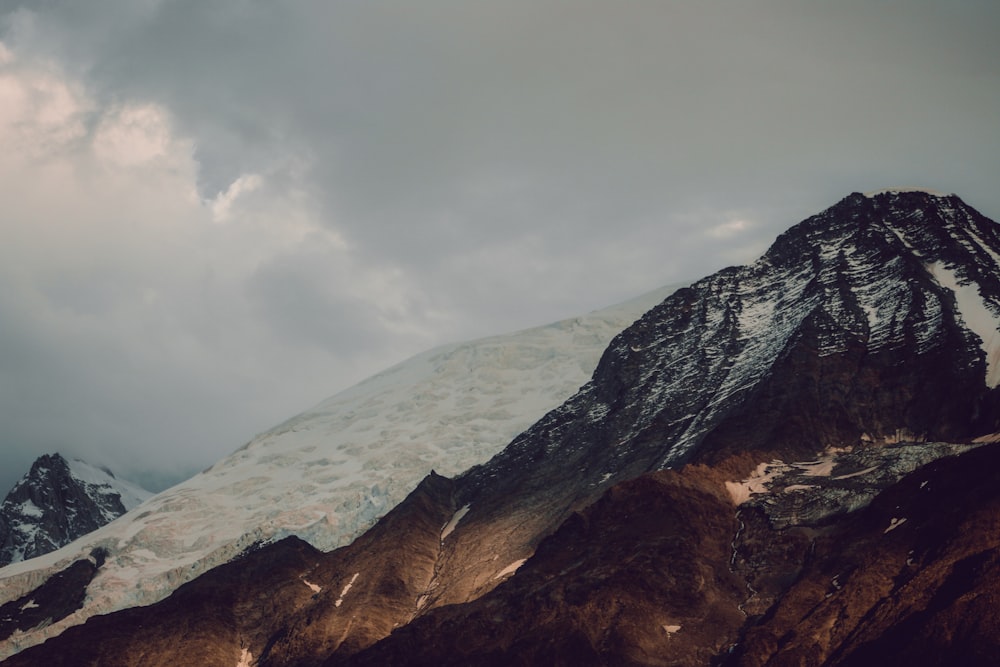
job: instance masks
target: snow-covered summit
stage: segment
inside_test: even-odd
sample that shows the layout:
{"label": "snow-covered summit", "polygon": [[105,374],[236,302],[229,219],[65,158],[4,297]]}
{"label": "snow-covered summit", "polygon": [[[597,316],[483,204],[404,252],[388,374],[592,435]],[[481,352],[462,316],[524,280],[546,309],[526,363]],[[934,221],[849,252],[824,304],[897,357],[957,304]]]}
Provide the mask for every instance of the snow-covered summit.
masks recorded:
{"label": "snow-covered summit", "polygon": [[109,557],[88,590],[86,607],[64,620],[34,632],[15,636],[0,651],[1,656],[34,644],[96,614],[159,600],[180,584],[233,557],[255,543],[295,534],[326,550],[347,543],[398,502],[432,469],[451,476],[488,459],[519,433],[574,393],[590,376],[608,342],[639,316],[675,290],[670,286],[605,310],[525,331],[441,347],[419,355],[342,392],[265,433],[199,475],[153,497],[131,513],[59,551],[0,570],[0,602],[16,598],[74,560],[87,557],[93,549],[104,549]]}

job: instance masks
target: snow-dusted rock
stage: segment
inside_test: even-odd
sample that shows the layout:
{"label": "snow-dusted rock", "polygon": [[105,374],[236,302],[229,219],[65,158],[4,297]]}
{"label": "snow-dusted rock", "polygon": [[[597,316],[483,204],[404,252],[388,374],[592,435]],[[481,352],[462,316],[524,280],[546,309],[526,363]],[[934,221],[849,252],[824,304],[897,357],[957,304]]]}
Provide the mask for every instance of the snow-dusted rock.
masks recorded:
{"label": "snow-dusted rock", "polygon": [[11,490],[0,507],[0,564],[4,565],[30,559],[53,551],[112,521],[151,496],[149,492],[125,480],[118,479],[109,471],[76,459],[67,460],[58,454],[44,455],[35,461],[30,470]]}

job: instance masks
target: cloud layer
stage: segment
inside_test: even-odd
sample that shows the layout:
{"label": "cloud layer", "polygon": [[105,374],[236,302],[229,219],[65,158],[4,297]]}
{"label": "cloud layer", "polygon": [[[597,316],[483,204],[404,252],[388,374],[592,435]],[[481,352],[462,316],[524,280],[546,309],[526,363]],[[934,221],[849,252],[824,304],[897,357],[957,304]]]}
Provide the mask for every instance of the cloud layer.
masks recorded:
{"label": "cloud layer", "polygon": [[61,450],[161,484],[209,464],[272,424],[381,368],[434,344],[539,324],[623,300],[654,287],[752,260],[777,233],[852,191],[908,184],[957,192],[988,215],[1000,216],[1000,132],[1000,49],[992,34],[1000,12],[993,2],[962,2],[962,11],[945,11],[935,2],[745,3],[458,2],[270,3],[247,0],[98,0],[87,2],[6,3],[0,13],[0,214],[0,427],[6,487],[42,452]]}

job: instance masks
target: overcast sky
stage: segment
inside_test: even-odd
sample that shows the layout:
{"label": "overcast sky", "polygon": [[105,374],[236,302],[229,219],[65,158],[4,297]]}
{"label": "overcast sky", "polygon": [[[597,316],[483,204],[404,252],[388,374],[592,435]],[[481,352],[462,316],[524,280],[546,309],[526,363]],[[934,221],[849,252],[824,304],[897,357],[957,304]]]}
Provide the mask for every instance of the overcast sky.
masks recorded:
{"label": "overcast sky", "polygon": [[325,0],[0,0],[0,495],[40,453],[58,451],[104,465],[156,488],[208,466],[262,431],[379,370],[434,345],[538,325],[616,303],[654,288],[752,260],[784,229],[851,193],[893,186],[923,186],[958,194],[989,217],[1000,218],[1000,3],[877,0],[709,2],[547,0],[344,2]]}

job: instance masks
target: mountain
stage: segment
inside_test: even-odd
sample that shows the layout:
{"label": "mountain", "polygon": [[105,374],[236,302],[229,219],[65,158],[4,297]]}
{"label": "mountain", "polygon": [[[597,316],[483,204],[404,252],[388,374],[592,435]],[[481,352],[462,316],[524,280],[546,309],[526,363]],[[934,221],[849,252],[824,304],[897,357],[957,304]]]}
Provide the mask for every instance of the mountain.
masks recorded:
{"label": "mountain", "polygon": [[0,565],[27,560],[53,551],[91,532],[115,519],[150,497],[151,493],[127,481],[118,479],[109,470],[92,466],[78,459],[67,460],[57,453],[39,457],[25,476],[15,484],[0,506]]}
{"label": "mountain", "polygon": [[[538,328],[446,346],[421,354],[342,392],[265,433],[195,477],[157,495],[140,509],[60,551],[0,570],[0,604],[37,603],[35,587],[71,568],[97,579],[75,576],[77,593],[55,602],[50,610],[32,606],[29,620],[14,613],[4,633],[4,615],[0,606],[0,657],[34,644],[96,614],[157,602],[185,582],[257,545],[294,534],[322,550],[349,543],[395,505],[432,469],[451,476],[488,459],[533,422],[571,395],[588,379],[610,339],[676,288],[668,286],[619,305]],[[93,570],[96,553],[104,566]]]}
{"label": "mountain", "polygon": [[[588,382],[489,459],[451,478],[432,472],[370,529],[345,546],[325,553],[294,537],[258,546],[180,586],[155,605],[95,617],[7,660],[4,665],[50,664],[397,665],[609,664],[858,665],[905,654],[907,664],[993,664],[1000,651],[1000,624],[989,611],[1000,595],[1000,479],[1000,339],[1000,228],[953,195],[888,190],[870,195],[855,194],[788,230],[752,265],[726,269],[672,293],[611,341]],[[25,586],[0,611],[0,619],[41,608],[42,589]]]}

